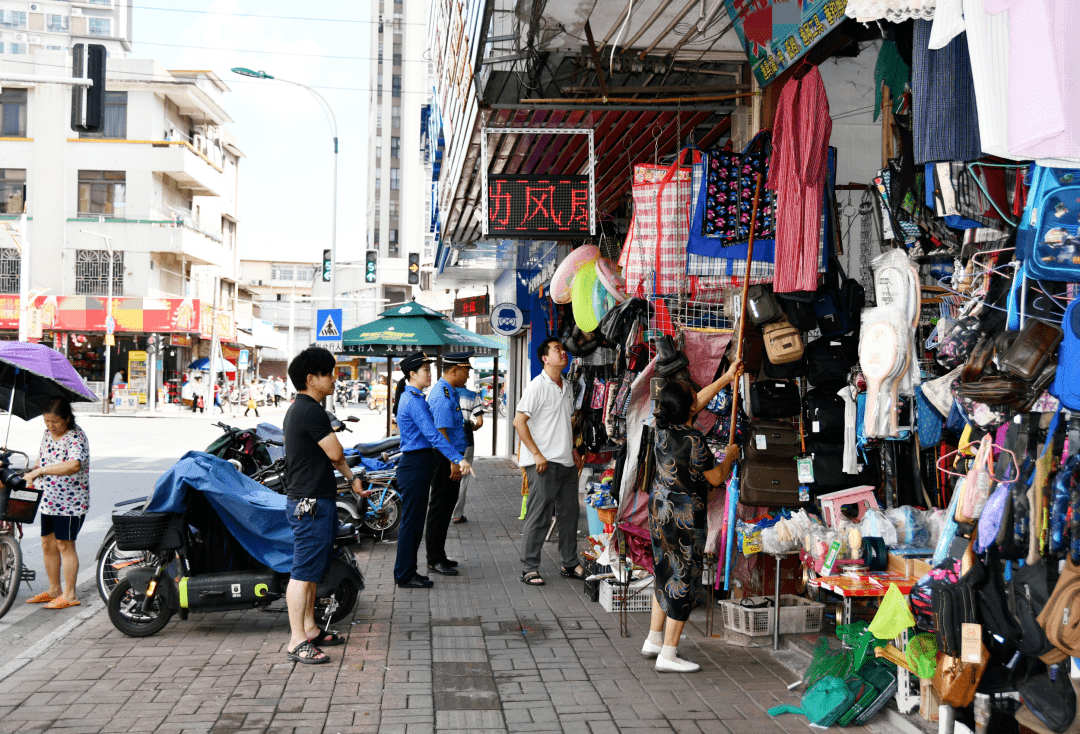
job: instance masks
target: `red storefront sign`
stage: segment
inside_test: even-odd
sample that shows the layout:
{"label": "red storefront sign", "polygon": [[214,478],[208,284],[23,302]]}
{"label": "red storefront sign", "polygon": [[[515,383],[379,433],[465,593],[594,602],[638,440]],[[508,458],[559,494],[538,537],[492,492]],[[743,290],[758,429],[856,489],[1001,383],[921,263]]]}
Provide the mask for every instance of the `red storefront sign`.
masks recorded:
{"label": "red storefront sign", "polygon": [[[201,319],[201,302],[197,299],[122,297],[113,297],[112,311],[116,333],[198,333]],[[97,296],[38,296],[31,307],[40,311],[42,329],[47,331],[105,332],[106,298]],[[19,329],[19,297],[15,295],[0,295],[0,329]]]}

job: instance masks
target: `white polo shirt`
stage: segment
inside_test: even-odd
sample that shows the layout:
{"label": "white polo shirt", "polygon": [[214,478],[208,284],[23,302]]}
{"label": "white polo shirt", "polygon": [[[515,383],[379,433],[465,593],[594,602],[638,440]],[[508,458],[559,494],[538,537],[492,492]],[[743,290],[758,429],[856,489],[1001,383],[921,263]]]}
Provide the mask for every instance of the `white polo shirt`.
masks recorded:
{"label": "white polo shirt", "polygon": [[[574,466],[572,425],[573,393],[569,383],[564,376],[561,389],[545,372],[541,372],[527,386],[517,404],[517,411],[529,416],[528,427],[535,444],[547,461],[569,467]],[[535,466],[535,458],[523,442],[520,450],[519,467]]]}

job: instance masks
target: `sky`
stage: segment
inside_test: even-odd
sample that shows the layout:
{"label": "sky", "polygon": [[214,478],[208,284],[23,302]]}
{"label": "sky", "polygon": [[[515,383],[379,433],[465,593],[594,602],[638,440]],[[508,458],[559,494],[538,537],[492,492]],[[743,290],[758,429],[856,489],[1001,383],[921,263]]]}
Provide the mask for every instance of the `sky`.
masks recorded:
{"label": "sky", "polygon": [[231,90],[225,96],[225,109],[235,122],[228,126],[246,158],[241,161],[238,210],[240,257],[246,259],[321,260],[321,252],[330,243],[333,193],[333,134],[325,114],[307,89],[273,81],[245,78],[231,72],[231,67],[245,67],[312,86],[325,97],[337,119],[339,143],[338,200],[338,260],[361,260],[366,222],[366,179],[370,74],[370,0],[326,0],[316,3],[270,0],[133,0],[133,50],[129,57],[153,59],[166,69],[213,70]]}

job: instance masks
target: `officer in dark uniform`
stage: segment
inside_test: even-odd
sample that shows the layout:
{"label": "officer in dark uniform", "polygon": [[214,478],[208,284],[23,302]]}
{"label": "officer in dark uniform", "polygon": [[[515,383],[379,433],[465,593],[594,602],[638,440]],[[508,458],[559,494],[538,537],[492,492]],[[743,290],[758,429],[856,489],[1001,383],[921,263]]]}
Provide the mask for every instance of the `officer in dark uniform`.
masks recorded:
{"label": "officer in dark uniform", "polygon": [[[426,534],[427,561],[429,570],[440,575],[456,576],[458,561],[446,558],[445,543],[448,529],[459,494],[461,475],[453,471],[448,459],[440,454],[435,456],[436,465],[432,480],[427,519]],[[474,355],[474,351],[447,354],[443,358],[443,377],[436,382],[427,399],[435,425],[454,449],[464,455],[468,444],[457,388],[462,388],[467,381],[471,367],[469,359]]]}
{"label": "officer in dark uniform", "polygon": [[452,472],[458,477],[471,471],[470,465],[435,426],[429,407],[421,391],[431,385],[430,364],[433,360],[421,351],[410,355],[401,361],[400,366],[407,384],[398,400],[396,411],[401,440],[400,448],[402,455],[397,468],[398,487],[402,500],[402,518],[398,535],[397,557],[394,571],[395,583],[404,588],[428,588],[434,585],[430,578],[417,574],[417,554],[423,534],[435,457],[446,458],[447,474]]}

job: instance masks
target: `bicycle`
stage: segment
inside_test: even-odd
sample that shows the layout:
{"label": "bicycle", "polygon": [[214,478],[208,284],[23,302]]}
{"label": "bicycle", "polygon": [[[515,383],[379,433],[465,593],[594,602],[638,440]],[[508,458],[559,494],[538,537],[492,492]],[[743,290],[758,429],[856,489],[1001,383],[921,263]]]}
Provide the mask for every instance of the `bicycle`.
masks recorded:
{"label": "bicycle", "polygon": [[[35,581],[36,572],[23,566],[21,547],[19,540],[22,536],[22,524],[34,521],[42,491],[27,487],[22,475],[29,467],[29,456],[23,452],[5,449],[0,454],[0,509],[0,619],[8,612],[17,597],[21,581]],[[21,455],[27,462],[22,469],[14,469],[9,466],[9,460],[12,455]]]}

